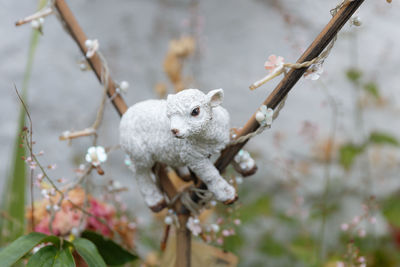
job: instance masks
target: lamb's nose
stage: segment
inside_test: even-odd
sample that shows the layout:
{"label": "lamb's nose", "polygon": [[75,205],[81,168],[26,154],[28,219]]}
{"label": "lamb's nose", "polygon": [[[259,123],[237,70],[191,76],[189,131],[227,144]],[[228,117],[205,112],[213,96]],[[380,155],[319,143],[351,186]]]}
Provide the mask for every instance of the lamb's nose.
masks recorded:
{"label": "lamb's nose", "polygon": [[172,131],[171,132],[175,135],[179,134],[179,130],[174,128],[170,130]]}

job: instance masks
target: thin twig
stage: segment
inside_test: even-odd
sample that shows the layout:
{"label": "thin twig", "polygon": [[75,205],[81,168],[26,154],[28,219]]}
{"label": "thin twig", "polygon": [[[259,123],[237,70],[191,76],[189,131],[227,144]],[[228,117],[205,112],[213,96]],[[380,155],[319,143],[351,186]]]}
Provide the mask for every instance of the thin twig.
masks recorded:
{"label": "thin twig", "polygon": [[92,127],[82,130],[78,131],[71,131],[73,132],[68,131],[64,132],[59,138],[59,140],[71,140],[80,137],[86,136],[90,136],[96,134],[96,130]]}
{"label": "thin twig", "polygon": [[28,23],[36,19],[43,18],[53,13],[53,9],[51,7],[47,7],[31,15],[24,18],[25,19],[18,20],[15,24],[16,26],[20,26],[24,24]]}
{"label": "thin twig", "polygon": [[[33,133],[33,129],[32,120],[30,114],[24,101],[19,93],[17,88],[15,84],[14,85],[14,89],[24,109],[24,110],[27,115],[29,122],[29,141],[27,136],[26,138],[27,138],[26,142],[31,144],[29,147],[28,145],[29,149],[30,156],[32,159],[33,153],[32,145],[33,143],[33,139],[32,135]],[[33,231],[34,227],[34,216],[33,218],[34,210],[34,191],[33,174],[33,170],[34,169],[30,168],[30,198],[32,214],[31,225]]]}
{"label": "thin twig", "polygon": [[[32,129],[32,122],[30,114],[15,85],[14,85],[17,95],[21,102],[23,106],[29,120],[30,124],[30,135],[25,137],[26,144],[30,152],[31,159],[35,162],[42,172],[47,181],[51,184],[55,191],[59,193],[60,197],[56,204],[57,206],[61,207],[62,202],[71,190],[73,189],[83,181],[85,177],[90,174],[91,170],[93,169],[93,165],[91,165],[85,169],[84,173],[79,177],[79,179],[69,186],[67,188],[65,191],[63,191],[57,187],[53,181],[48,175],[46,171],[33,152]],[[110,231],[114,233],[114,232],[105,221],[101,218],[92,214],[84,209],[80,207],[68,199],[69,202],[76,208],[80,210],[87,215],[94,217],[100,222],[106,226]],[[52,234],[53,232],[52,225],[54,221],[55,217],[56,211],[51,210],[51,215],[49,222],[49,229]],[[32,217],[32,225],[34,229],[34,209],[33,200],[31,201]],[[31,186],[33,186],[33,175],[31,175]]]}

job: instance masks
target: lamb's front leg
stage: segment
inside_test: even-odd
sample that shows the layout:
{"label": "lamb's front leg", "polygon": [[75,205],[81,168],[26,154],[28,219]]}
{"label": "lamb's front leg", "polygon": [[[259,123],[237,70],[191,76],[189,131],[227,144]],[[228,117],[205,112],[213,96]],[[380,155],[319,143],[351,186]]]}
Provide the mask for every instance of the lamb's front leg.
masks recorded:
{"label": "lamb's front leg", "polygon": [[231,203],[237,198],[235,188],[228,183],[224,178],[222,178],[219,172],[215,167],[211,161],[207,159],[201,160],[195,160],[190,164],[188,166],[197,176],[199,178],[207,185],[209,191],[213,193],[218,201],[229,203]]}
{"label": "lamb's front leg", "polygon": [[138,186],[147,206],[154,212],[158,212],[165,208],[167,205],[164,197],[157,186],[152,180],[150,170],[145,168],[141,168],[135,169],[133,168],[135,173],[135,177],[137,181]]}

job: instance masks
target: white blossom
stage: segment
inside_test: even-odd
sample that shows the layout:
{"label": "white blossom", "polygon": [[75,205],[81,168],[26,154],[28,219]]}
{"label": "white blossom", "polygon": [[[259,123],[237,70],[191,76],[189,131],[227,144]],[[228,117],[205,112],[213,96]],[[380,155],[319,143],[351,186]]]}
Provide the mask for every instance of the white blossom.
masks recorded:
{"label": "white blossom", "polygon": [[189,217],[188,221],[187,222],[186,227],[191,231],[193,235],[198,236],[202,231],[201,226],[197,223],[195,223],[195,219],[192,218],[194,217]]}
{"label": "white blossom", "polygon": [[87,162],[91,163],[94,166],[99,166],[99,165],[107,160],[107,155],[105,151],[104,147],[100,146],[93,146],[88,149],[88,150],[85,158]]}

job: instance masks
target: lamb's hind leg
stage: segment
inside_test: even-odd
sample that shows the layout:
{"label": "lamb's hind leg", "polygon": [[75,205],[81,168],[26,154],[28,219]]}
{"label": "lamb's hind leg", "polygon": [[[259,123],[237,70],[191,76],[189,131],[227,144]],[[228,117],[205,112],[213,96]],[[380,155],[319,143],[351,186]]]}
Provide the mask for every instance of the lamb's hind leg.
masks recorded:
{"label": "lamb's hind leg", "polygon": [[158,212],[165,208],[167,205],[163,195],[160,190],[151,178],[151,174],[150,169],[143,168],[139,168],[134,170],[135,176],[138,186],[147,206],[154,212]]}
{"label": "lamb's hind leg", "polygon": [[237,198],[236,192],[233,186],[232,186],[223,178],[221,176],[219,172],[215,167],[209,159],[203,159],[205,160],[194,161],[194,163],[189,165],[189,167],[207,186],[209,191],[213,193],[218,201],[221,201],[227,204],[233,203]]}

